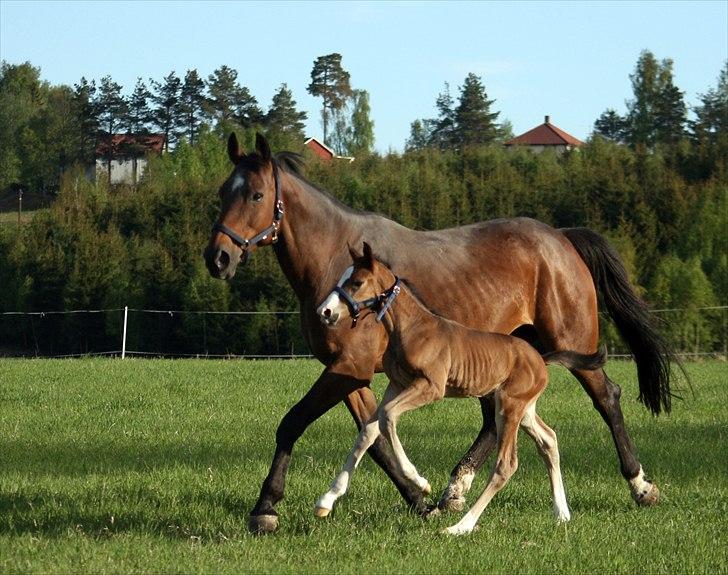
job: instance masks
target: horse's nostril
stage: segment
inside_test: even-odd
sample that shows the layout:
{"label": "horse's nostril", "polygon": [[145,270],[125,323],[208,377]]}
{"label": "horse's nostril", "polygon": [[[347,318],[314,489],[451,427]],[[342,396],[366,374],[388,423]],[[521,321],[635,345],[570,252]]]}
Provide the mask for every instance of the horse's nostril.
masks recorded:
{"label": "horse's nostril", "polygon": [[332,314],[331,310],[327,308],[328,309],[325,309],[323,314],[325,318],[330,318],[331,314]]}
{"label": "horse's nostril", "polygon": [[230,258],[227,252],[222,250],[218,250],[214,262],[217,268],[221,271],[227,268],[230,262]]}

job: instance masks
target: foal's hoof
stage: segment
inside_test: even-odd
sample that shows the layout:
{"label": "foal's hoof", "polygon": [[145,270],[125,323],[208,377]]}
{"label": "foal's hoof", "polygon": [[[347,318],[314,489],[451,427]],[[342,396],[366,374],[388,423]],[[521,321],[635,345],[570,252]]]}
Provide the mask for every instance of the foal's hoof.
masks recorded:
{"label": "foal's hoof", "polygon": [[426,520],[430,520],[435,518],[441,514],[441,511],[438,506],[434,505],[428,505],[425,510],[421,513],[421,517]]}
{"label": "foal's hoof", "polygon": [[278,528],[279,524],[278,515],[250,515],[248,527],[251,533],[255,535],[263,535],[275,532]]}
{"label": "foal's hoof", "polygon": [[425,485],[421,488],[422,490],[423,495],[427,496],[428,495],[432,492],[432,489],[430,483],[427,481],[425,481]]}
{"label": "foal's hoof", "polygon": [[316,507],[315,510],[315,516],[319,518],[323,518],[327,517],[330,513],[331,509],[326,508],[322,507]]}
{"label": "foal's hoof", "polygon": [[647,482],[645,486],[639,491],[632,491],[632,496],[637,505],[646,507],[656,505],[659,501],[660,497],[660,493],[657,485],[651,482]]}
{"label": "foal's hoof", "polygon": [[465,498],[461,497],[452,497],[447,499],[443,499],[438,503],[438,507],[442,510],[450,512],[460,512],[464,509],[465,505]]}

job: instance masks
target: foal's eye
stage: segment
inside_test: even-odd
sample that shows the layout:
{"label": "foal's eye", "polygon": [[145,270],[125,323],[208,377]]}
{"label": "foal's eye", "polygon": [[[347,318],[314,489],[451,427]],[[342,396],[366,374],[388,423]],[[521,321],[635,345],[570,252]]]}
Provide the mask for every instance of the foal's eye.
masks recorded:
{"label": "foal's eye", "polygon": [[362,287],[362,282],[360,281],[353,281],[352,284],[352,288],[353,290],[357,290]]}
{"label": "foal's eye", "polygon": [[262,200],[263,198],[263,193],[261,192],[255,192],[252,196],[252,200],[256,202],[258,202]]}

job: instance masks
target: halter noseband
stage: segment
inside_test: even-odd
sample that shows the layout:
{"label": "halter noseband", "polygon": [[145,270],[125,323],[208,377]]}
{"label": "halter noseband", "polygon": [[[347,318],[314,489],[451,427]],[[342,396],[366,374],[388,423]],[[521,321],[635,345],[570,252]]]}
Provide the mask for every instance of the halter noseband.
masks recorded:
{"label": "halter noseband", "polygon": [[280,222],[284,214],[283,203],[280,191],[280,185],[279,170],[276,162],[272,161],[275,189],[275,200],[273,218],[272,224],[250,239],[246,239],[242,237],[233,230],[221,223],[214,223],[212,230],[220,232],[228,236],[240,249],[247,250],[251,245],[254,246],[259,242],[265,240],[270,234],[272,243],[276,243],[278,239],[278,233],[280,226]]}
{"label": "halter noseband", "polygon": [[353,299],[350,294],[338,285],[334,288],[333,292],[341,296],[349,309],[353,322],[352,327],[355,327],[362,309],[369,309],[377,312],[376,321],[380,322],[388,309],[390,308],[401,289],[401,280],[395,276],[395,282],[390,288],[378,295],[367,299],[358,301]]}

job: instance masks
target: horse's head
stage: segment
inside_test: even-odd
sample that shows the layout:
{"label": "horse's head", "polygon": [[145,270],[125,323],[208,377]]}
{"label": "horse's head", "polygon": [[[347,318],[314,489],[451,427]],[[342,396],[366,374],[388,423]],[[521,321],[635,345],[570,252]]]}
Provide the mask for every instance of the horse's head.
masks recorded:
{"label": "horse's head", "polygon": [[374,256],[368,243],[364,242],[364,250],[361,256],[349,247],[353,264],[344,273],[334,289],[316,310],[322,322],[330,327],[337,325],[340,320],[348,317],[352,317],[352,327],[356,325],[359,315],[362,311],[369,310],[377,314],[378,322],[392,303],[400,289],[400,281],[387,266],[377,260]]}
{"label": "horse's head", "polygon": [[213,277],[230,280],[235,273],[238,263],[246,261],[250,251],[258,247],[276,242],[280,220],[283,214],[282,202],[280,196],[278,169],[268,144],[261,134],[256,135],[256,150],[248,155],[241,150],[236,136],[233,132],[228,139],[227,149],[229,157],[234,166],[230,175],[220,188],[221,210],[219,218],[213,227],[208,245],[204,253],[207,268]]}

